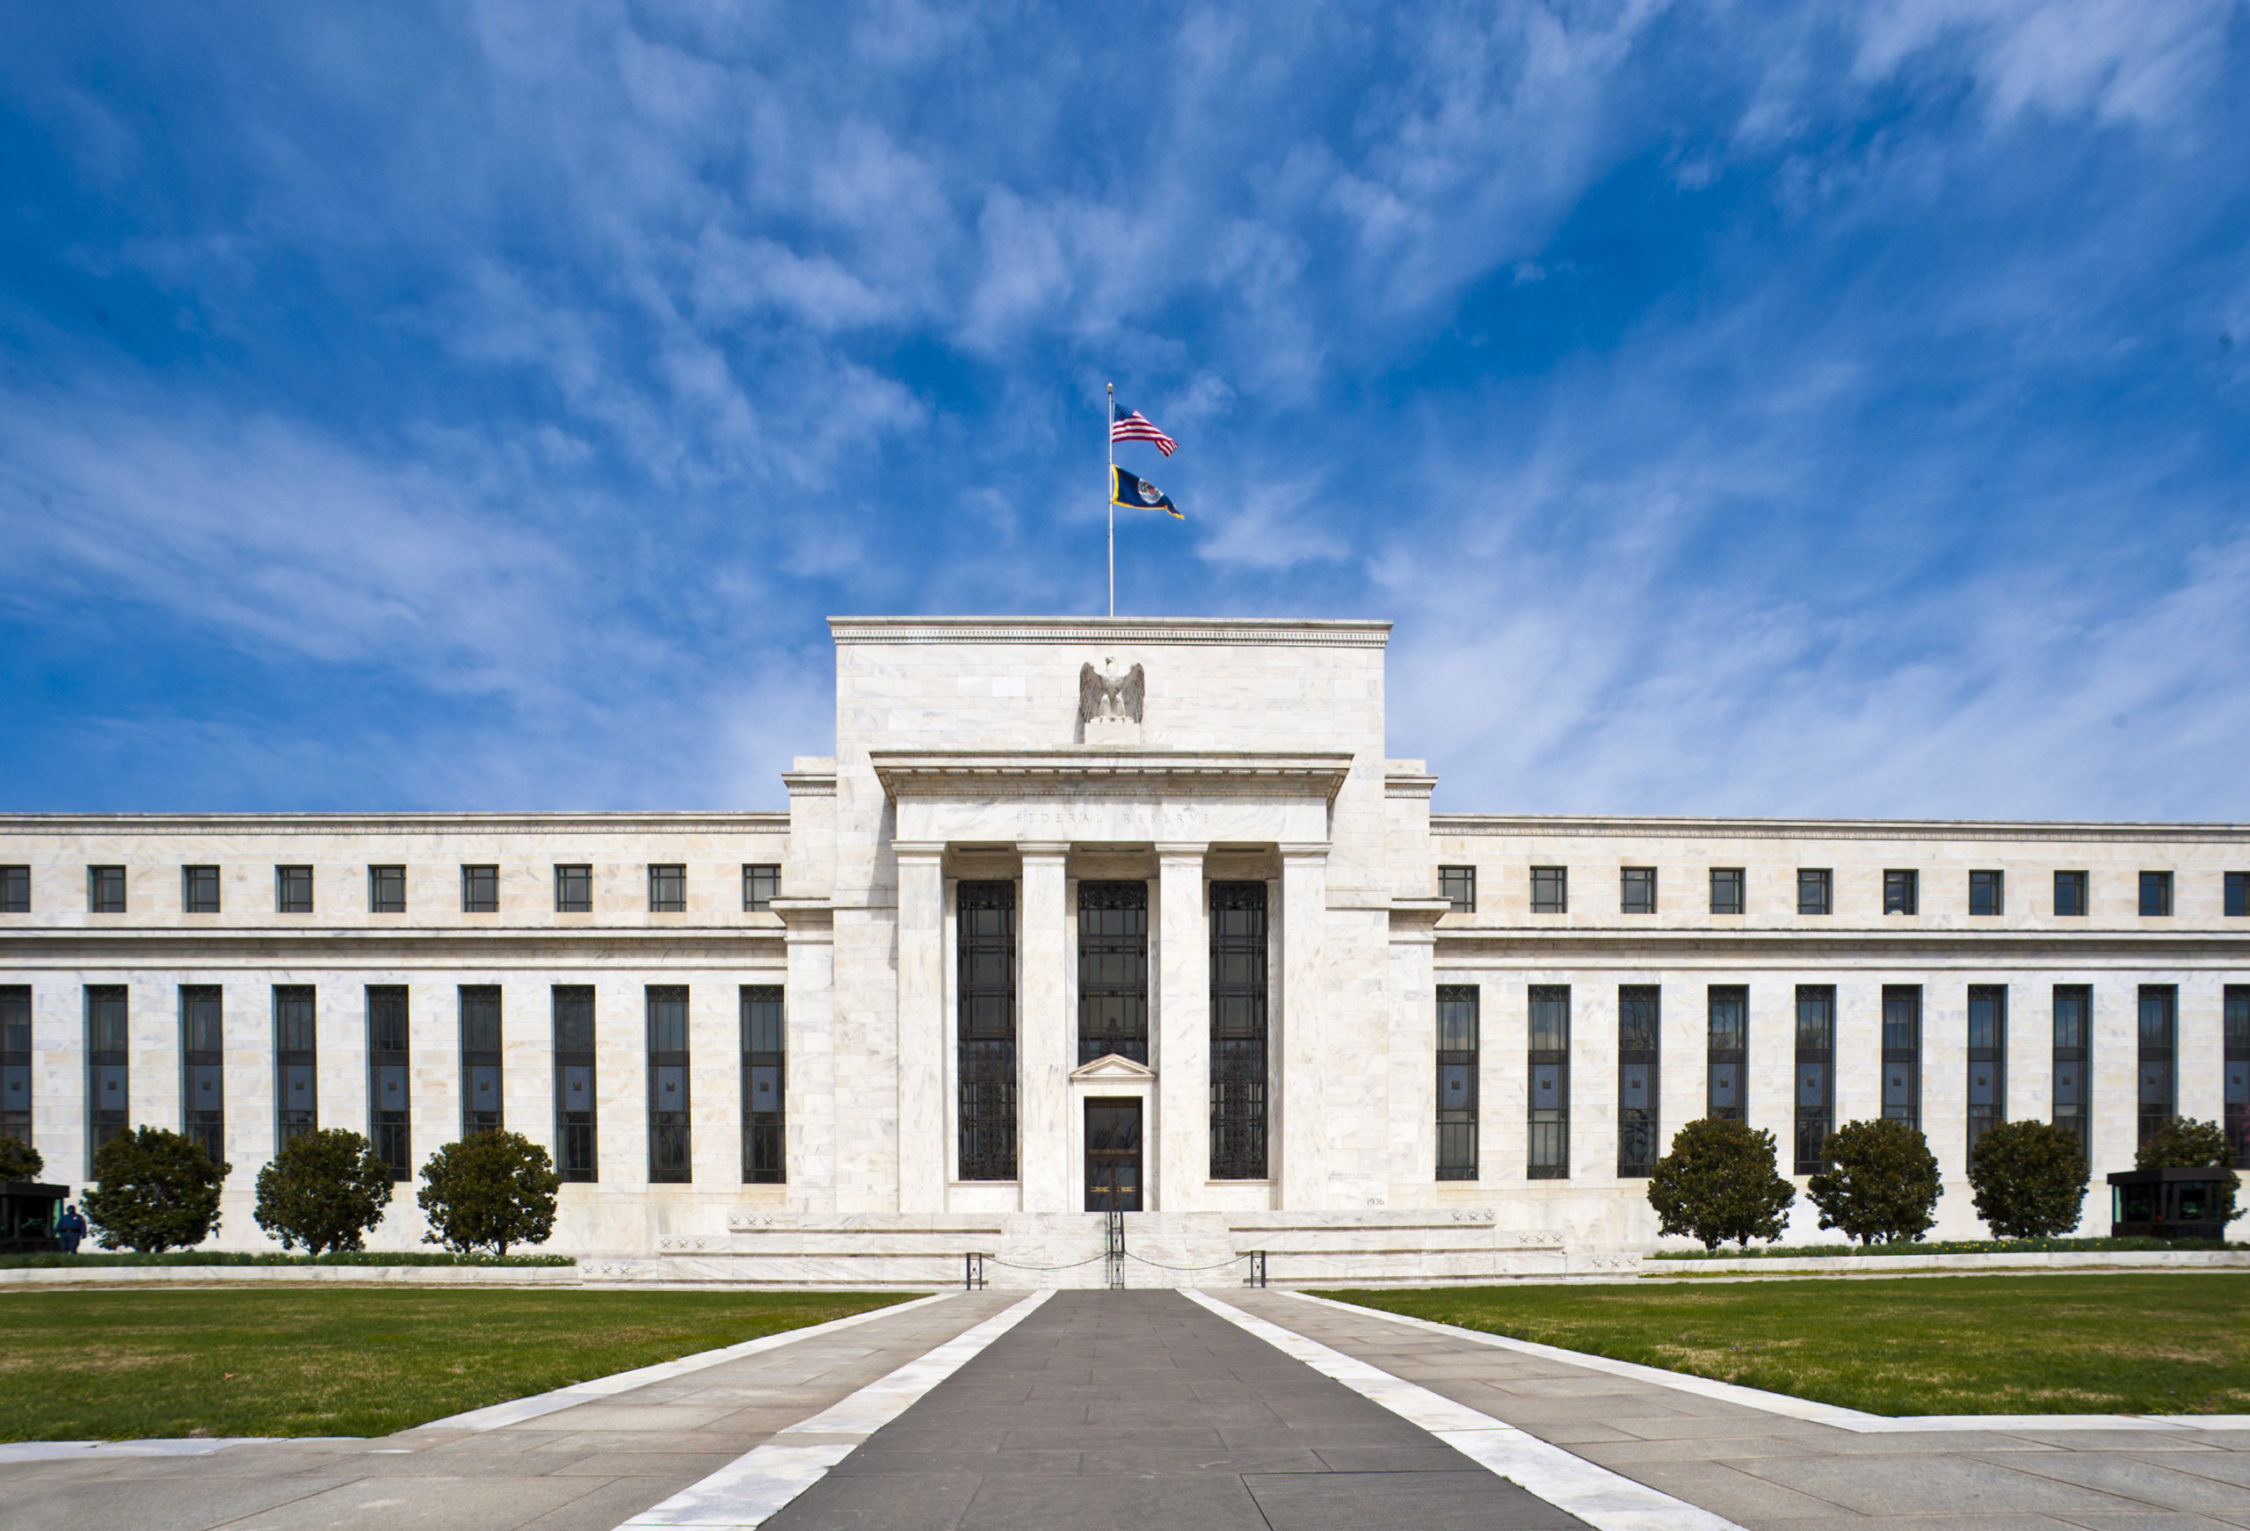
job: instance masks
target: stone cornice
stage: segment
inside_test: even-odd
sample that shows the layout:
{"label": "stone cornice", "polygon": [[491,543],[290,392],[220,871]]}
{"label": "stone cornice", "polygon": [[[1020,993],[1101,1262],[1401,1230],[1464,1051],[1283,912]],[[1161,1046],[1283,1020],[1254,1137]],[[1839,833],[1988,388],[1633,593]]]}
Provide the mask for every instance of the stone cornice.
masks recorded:
{"label": "stone cornice", "polygon": [[2237,964],[2250,963],[2250,933],[2232,935],[2204,932],[2180,933],[1994,931],[1880,931],[1564,930],[1450,930],[1440,927],[1436,932],[1438,962],[1458,964],[1477,959],[1528,959],[1546,964],[1562,959],[1595,959],[1651,967],[1704,958],[1734,963],[1755,957],[1797,966],[1835,958],[1902,966],[1933,962],[2006,964],[2027,960],[2060,967],[2082,962],[2125,960],[2159,964],[2193,957]]}
{"label": "stone cornice", "polygon": [[2250,825],[2213,823],[2046,822],[1943,820],[1800,819],[1431,814],[1431,835],[1511,836],[1525,838],[1578,836],[1637,839],[1815,839],[1950,840],[2239,842],[2250,839]]}
{"label": "stone cornice", "polygon": [[837,646],[860,644],[1141,644],[1215,646],[1385,647],[1392,626],[1388,621],[1352,620],[1042,617],[832,617],[827,620]]}
{"label": "stone cornice", "polygon": [[415,813],[20,814],[0,816],[0,835],[179,834],[249,833],[291,835],[332,834],[492,834],[564,832],[598,834],[703,833],[776,833],[788,830],[787,811],[569,812]]}
{"label": "stone cornice", "polygon": [[1350,753],[1191,752],[1156,749],[1120,749],[1091,751],[871,751],[870,764],[890,797],[957,797],[967,795],[1022,797],[1140,796],[1184,792],[1207,796],[1318,797],[1331,802],[1349,774],[1353,758]]}
{"label": "stone cornice", "polygon": [[408,959],[423,959],[449,966],[474,968],[514,962],[547,963],[570,958],[596,963],[654,957],[736,963],[751,955],[781,961],[786,935],[779,921],[760,928],[623,929],[619,928],[448,932],[434,929],[395,931],[330,930],[101,931],[78,928],[0,931],[0,966],[31,966],[66,961],[90,966],[139,965],[160,961],[173,966],[206,966],[223,962],[254,962],[270,966],[397,965]]}

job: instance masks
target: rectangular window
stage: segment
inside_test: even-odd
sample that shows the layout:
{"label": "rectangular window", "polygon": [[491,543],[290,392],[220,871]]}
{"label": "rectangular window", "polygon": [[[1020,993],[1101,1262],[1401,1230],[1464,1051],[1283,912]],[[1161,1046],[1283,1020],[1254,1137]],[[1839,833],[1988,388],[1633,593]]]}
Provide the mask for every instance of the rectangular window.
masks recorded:
{"label": "rectangular window", "polygon": [[1746,1121],[1746,1090],[1748,986],[1714,985],[1707,989],[1707,1116],[1714,1119]]}
{"label": "rectangular window", "polygon": [[2144,1143],[2166,1122],[2176,1116],[2176,1051],[2177,988],[2169,985],[2141,985],[2138,996],[2138,1142]]}
{"label": "rectangular window", "polygon": [[317,1126],[317,1075],[316,990],[310,986],[275,986],[273,993],[276,1033],[276,1147]]}
{"label": "rectangular window", "polygon": [[2083,985],[2056,985],[2052,995],[2053,1125],[2073,1133],[2090,1161],[2090,1091],[2091,987]]}
{"label": "rectangular window", "polygon": [[1800,868],[1797,873],[1797,910],[1802,915],[1827,915],[1832,911],[1832,872],[1828,869],[1814,869]]}
{"label": "rectangular window", "polygon": [[2238,872],[2224,873],[2224,915],[2229,918],[2250,916],[2250,873]]}
{"label": "rectangular window", "polygon": [[129,1079],[129,1031],[127,989],[121,985],[90,985],[85,988],[88,1134],[88,1179],[93,1179],[92,1161],[100,1149],[128,1128],[130,1108]]}
{"label": "rectangular window", "polygon": [[1473,865],[1439,866],[1439,895],[1447,900],[1452,912],[1470,913],[1476,910],[1476,869]]}
{"label": "rectangular window", "polygon": [[1657,869],[1650,867],[1627,867],[1621,869],[1621,912],[1627,914],[1655,914],[1657,910]]}
{"label": "rectangular window", "polygon": [[1015,885],[1009,881],[962,881],[956,890],[958,1173],[962,1180],[1013,1181],[1017,1174],[1016,965]]}
{"label": "rectangular window", "polygon": [[1570,990],[1568,986],[1534,985],[1528,989],[1528,1134],[1527,1179],[1568,1179],[1569,1167],[1569,1102]]}
{"label": "rectangular window", "polygon": [[464,913],[496,913],[498,909],[498,896],[499,868],[495,865],[463,865],[461,869],[462,879],[462,908]]}
{"label": "rectangular window", "polygon": [[88,870],[89,878],[89,909],[94,914],[126,913],[126,869],[122,866],[90,866]]}
{"label": "rectangular window", "polygon": [[1653,985],[1626,985],[1619,988],[1619,1104],[1618,1173],[1620,1177],[1646,1177],[1652,1174],[1660,1151],[1659,1089],[1661,989]]}
{"label": "rectangular window", "polygon": [[198,1143],[214,1164],[224,1163],[224,1057],[222,989],[216,985],[183,985],[179,990],[184,1134]]}
{"label": "rectangular window", "polygon": [[2088,914],[2088,874],[2084,871],[2056,871],[2054,875],[2054,914],[2058,917],[2082,917]]}
{"label": "rectangular window", "polygon": [[283,914],[309,914],[314,912],[313,889],[313,869],[309,866],[276,866],[276,911]]}
{"label": "rectangular window", "polygon": [[1210,1175],[1213,1180],[1267,1178],[1268,1014],[1267,887],[1263,881],[1213,882],[1210,888]]}
{"label": "rectangular window", "polygon": [[1437,990],[1437,1140],[1436,1179],[1443,1181],[1478,1180],[1479,1124],[1480,991],[1477,986],[1440,986]]}
{"label": "rectangular window", "polygon": [[591,866],[586,864],[557,864],[555,868],[555,907],[557,912],[591,912],[592,894]]}
{"label": "rectangular window", "polygon": [[1887,915],[1896,914],[1912,916],[1918,914],[1918,871],[1910,869],[1891,869],[1884,872],[1883,912]]}
{"label": "rectangular window", "polygon": [[786,1181],[785,1118],[786,1064],[784,990],[777,986],[744,986],[740,989],[743,1123],[743,1182],[778,1185]]}
{"label": "rectangular window", "polygon": [[2223,1033],[2223,1126],[2233,1150],[2232,1161],[2237,1168],[2250,1168],[2250,986],[2229,985],[2224,989]]}
{"label": "rectangular window", "polygon": [[1999,870],[1972,870],[1969,874],[1969,915],[1980,917],[1998,917],[2004,913],[2004,873]]}
{"label": "rectangular window", "polygon": [[215,866],[184,866],[183,871],[183,911],[190,914],[221,913],[220,869]]}
{"label": "rectangular window", "polygon": [[1882,1116],[1919,1130],[1921,1055],[1921,988],[1909,985],[1885,985],[1882,992]]}
{"label": "rectangular window", "polygon": [[746,912],[769,911],[774,899],[779,896],[781,867],[777,864],[744,864],[742,868],[743,886],[743,906]]}
{"label": "rectangular window", "polygon": [[1967,1148],[1973,1152],[1982,1133],[2006,1120],[2006,1062],[2008,991],[2005,985],[1971,985],[1968,991]]}
{"label": "rectangular window", "polygon": [[1113,1053],[1143,1064],[1148,1063],[1148,891],[1146,881],[1080,882],[1078,901],[1078,1065]]}
{"label": "rectangular window", "polygon": [[502,990],[497,986],[462,985],[458,991],[459,998],[463,1108],[462,1136],[503,1129],[502,1062]]}
{"label": "rectangular window", "polygon": [[2170,916],[2173,908],[2173,886],[2171,872],[2144,872],[2139,873],[2139,913],[2144,916]]}
{"label": "rectangular window", "polygon": [[31,1085],[31,988],[27,985],[0,986],[0,1135],[14,1138],[27,1145],[33,1144]]}
{"label": "rectangular window", "polygon": [[414,1172],[411,1158],[409,992],[405,986],[367,986],[366,992],[369,1062],[370,1138],[377,1156],[388,1166],[393,1182],[410,1182]]}
{"label": "rectangular window", "polygon": [[552,990],[555,1103],[555,1132],[557,1171],[565,1182],[592,1183],[598,1181],[595,994],[593,986],[555,985]]}
{"label": "rectangular window", "polygon": [[1745,868],[1712,868],[1709,873],[1710,891],[1710,913],[1720,915],[1742,915],[1745,911]]}
{"label": "rectangular window", "polygon": [[369,900],[370,912],[378,914],[405,913],[407,909],[406,870],[403,865],[370,865],[369,870]]}
{"label": "rectangular window", "polygon": [[1834,986],[1798,985],[1796,991],[1794,1175],[1820,1174],[1826,1170],[1825,1144],[1833,1129],[1833,1055],[1835,992]]}
{"label": "rectangular window", "polygon": [[0,865],[0,913],[31,913],[31,878],[29,865]]}
{"label": "rectangular window", "polygon": [[648,866],[649,886],[649,908],[651,912],[684,912],[686,907],[685,880],[685,867],[681,864],[652,864]]}
{"label": "rectangular window", "polygon": [[1530,869],[1532,911],[1536,913],[1567,913],[1567,867],[1534,867]]}
{"label": "rectangular window", "polygon": [[689,991],[686,986],[649,986],[646,991],[649,1092],[649,1179],[651,1183],[686,1183],[691,1181],[688,1023]]}

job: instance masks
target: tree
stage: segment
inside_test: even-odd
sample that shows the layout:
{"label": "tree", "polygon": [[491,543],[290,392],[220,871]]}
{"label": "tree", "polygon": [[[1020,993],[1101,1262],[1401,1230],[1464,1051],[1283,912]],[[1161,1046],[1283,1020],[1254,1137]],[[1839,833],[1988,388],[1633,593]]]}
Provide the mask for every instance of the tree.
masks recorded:
{"label": "tree", "polygon": [[2215,1122],[2177,1117],[2165,1121],[2136,1151],[2135,1164],[2137,1169],[2221,1167],[2227,1170],[2216,1197],[2217,1215],[2222,1224],[2242,1215],[2237,1203],[2240,1179],[2230,1168],[2235,1153],[2223,1129]]}
{"label": "tree", "polygon": [[2066,1233],[2078,1225],[2089,1178],[2080,1139],[2068,1130],[2032,1119],[1995,1125],[1983,1133],[1970,1153],[1968,1173],[1978,1215],[1998,1238],[2042,1238]]}
{"label": "tree", "polygon": [[316,1129],[293,1136],[257,1175],[255,1216],[259,1226],[280,1239],[287,1250],[302,1245],[310,1254],[363,1248],[364,1234],[381,1222],[394,1186],[389,1166],[375,1155],[367,1138],[345,1129]]}
{"label": "tree", "polygon": [[92,1168],[99,1188],[87,1190],[80,1199],[84,1214],[98,1230],[102,1248],[157,1252],[176,1247],[192,1247],[208,1237],[218,1224],[221,1189],[232,1165],[213,1162],[196,1139],[163,1129],[143,1127],[122,1132],[97,1151]]}
{"label": "tree", "polygon": [[1775,1139],[1770,1131],[1753,1131],[1742,1121],[1708,1118],[1687,1123],[1676,1134],[1669,1151],[1655,1166],[1646,1195],[1661,1218],[1661,1233],[1693,1235],[1708,1250],[1731,1238],[1745,1248],[1753,1236],[1769,1242],[1779,1238],[1795,1194],[1794,1185],[1777,1173]]}
{"label": "tree", "polygon": [[44,1170],[43,1156],[27,1142],[11,1135],[0,1135],[0,1181],[34,1181]]}
{"label": "tree", "polygon": [[1849,1122],[1828,1137],[1823,1152],[1832,1169],[1808,1179],[1808,1197],[1820,1211],[1820,1228],[1836,1228],[1865,1245],[1878,1240],[1919,1239],[1934,1223],[1934,1209],[1942,1189],[1936,1162],[1919,1130],[1890,1119]]}
{"label": "tree", "polygon": [[463,1253],[483,1245],[504,1257],[510,1245],[543,1243],[552,1231],[560,1182],[546,1149],[517,1134],[490,1130],[442,1147],[423,1165],[418,1200],[432,1227],[425,1240]]}

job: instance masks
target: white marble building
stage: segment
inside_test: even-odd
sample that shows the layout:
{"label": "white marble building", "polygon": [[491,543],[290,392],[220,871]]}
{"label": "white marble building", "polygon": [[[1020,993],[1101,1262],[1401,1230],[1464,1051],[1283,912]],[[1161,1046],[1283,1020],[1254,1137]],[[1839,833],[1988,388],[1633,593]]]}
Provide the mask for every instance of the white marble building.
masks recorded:
{"label": "white marble building", "polygon": [[[128,1122],[204,1131],[234,1164],[220,1243],[256,1247],[251,1182],[284,1130],[304,1121],[368,1132],[406,1173],[470,1127],[496,1121],[552,1147],[570,1175],[554,1245],[612,1279],[946,1280],[981,1250],[997,1283],[1098,1280],[1102,1201],[1124,1197],[1136,1280],[1240,1280],[1239,1254],[1268,1249],[1274,1279],[1448,1277],[1597,1265],[1656,1240],[1639,1170],[1689,1118],[1734,1109],[1782,1143],[1888,1110],[1922,1126],[1946,1174],[1940,1233],[1979,1235],[1963,1171],[1976,1124],[2021,1116],[2082,1122],[2096,1175],[2129,1165],[2144,1116],[2242,1117],[2250,1086],[2250,830],[2231,825],[1935,823],[1432,815],[1425,763],[1386,754],[1383,622],[858,618],[837,620],[836,754],[795,762],[787,812],[0,817],[0,1130],[28,1131],[57,1179],[83,1181],[95,1135]],[[411,1248],[423,1227],[405,1187],[376,1242]],[[1818,1236],[1802,1201],[1791,1238]]]}

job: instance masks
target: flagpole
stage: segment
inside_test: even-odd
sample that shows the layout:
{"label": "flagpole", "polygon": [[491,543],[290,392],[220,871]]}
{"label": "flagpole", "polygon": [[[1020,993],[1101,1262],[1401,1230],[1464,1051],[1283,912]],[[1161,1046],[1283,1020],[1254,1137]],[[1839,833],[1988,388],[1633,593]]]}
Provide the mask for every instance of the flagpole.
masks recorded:
{"label": "flagpole", "polygon": [[1108,524],[1108,614],[1113,619],[1115,615],[1115,584],[1114,497],[1115,490],[1114,457],[1114,384],[1107,384],[1107,403],[1105,409],[1105,437],[1108,465],[1105,471],[1105,502]]}

